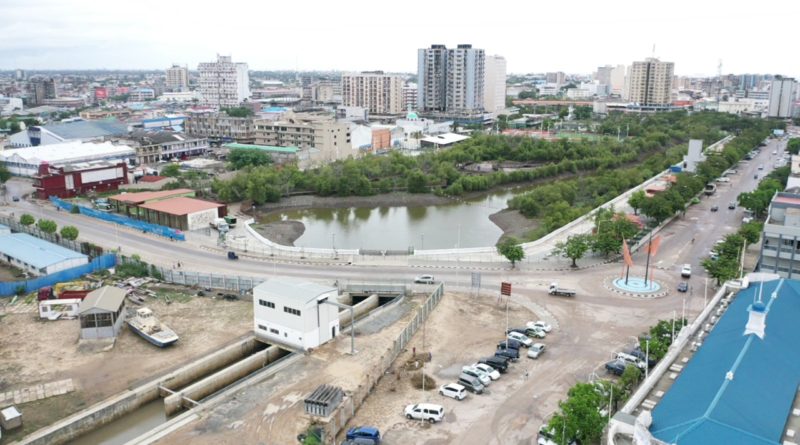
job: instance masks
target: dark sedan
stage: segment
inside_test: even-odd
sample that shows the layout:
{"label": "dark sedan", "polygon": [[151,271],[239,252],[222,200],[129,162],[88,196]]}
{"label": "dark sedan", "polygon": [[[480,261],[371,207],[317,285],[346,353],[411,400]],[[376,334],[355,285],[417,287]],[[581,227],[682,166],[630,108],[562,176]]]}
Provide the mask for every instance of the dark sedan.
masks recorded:
{"label": "dark sedan", "polygon": [[689,287],[687,282],[680,282],[677,287],[677,290],[680,292],[687,292]]}

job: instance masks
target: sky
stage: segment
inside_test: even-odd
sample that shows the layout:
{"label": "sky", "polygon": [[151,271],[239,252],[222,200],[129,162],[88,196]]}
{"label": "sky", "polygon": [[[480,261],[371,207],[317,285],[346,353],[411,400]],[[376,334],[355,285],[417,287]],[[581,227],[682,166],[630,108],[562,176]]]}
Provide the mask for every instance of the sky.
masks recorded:
{"label": "sky", "polygon": [[625,0],[519,1],[491,2],[470,0],[448,1],[425,0],[385,1],[347,0],[327,1],[223,0],[0,0],[0,15],[3,25],[0,35],[0,69],[163,69],[175,63],[196,69],[198,62],[215,60],[216,54],[231,55],[234,61],[248,62],[250,70],[382,70],[392,72],[416,72],[416,50],[436,43],[453,47],[464,42],[506,58],[509,74],[554,71],[589,74],[599,66],[625,64],[651,56],[674,62],[676,75],[716,75],[721,59],[723,74],[760,73],[800,77],[796,29],[800,20],[800,0],[736,2],[714,0],[632,1]]}

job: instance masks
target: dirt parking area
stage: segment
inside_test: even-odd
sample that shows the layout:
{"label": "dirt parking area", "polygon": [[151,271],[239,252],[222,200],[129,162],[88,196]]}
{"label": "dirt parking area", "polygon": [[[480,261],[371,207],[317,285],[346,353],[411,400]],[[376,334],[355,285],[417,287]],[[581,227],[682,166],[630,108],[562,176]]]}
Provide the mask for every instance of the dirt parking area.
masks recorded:
{"label": "dirt parking area", "polygon": [[[226,301],[220,298],[192,297],[194,290],[166,285],[160,288],[149,287],[161,296],[147,299],[145,304],[155,312],[156,316],[180,336],[179,342],[168,348],[160,349],[148,343],[125,326],[112,349],[107,350],[79,345],[79,320],[39,321],[36,303],[21,303],[0,309],[0,385],[0,391],[9,391],[58,380],[73,379],[75,392],[38,401],[18,405],[24,416],[24,428],[8,435],[10,439],[18,438],[102,400],[114,394],[176,368],[228,343],[252,330],[252,304],[248,301]],[[129,302],[128,307],[137,307]]]}

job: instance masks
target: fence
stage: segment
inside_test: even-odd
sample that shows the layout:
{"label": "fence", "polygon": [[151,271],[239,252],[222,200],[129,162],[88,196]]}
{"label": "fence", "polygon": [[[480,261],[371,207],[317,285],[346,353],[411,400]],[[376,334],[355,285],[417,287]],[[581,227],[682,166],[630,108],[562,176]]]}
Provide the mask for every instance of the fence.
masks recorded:
{"label": "fence", "polygon": [[47,233],[40,230],[35,225],[27,226],[21,224],[17,221],[11,218],[5,217],[0,217],[0,223],[8,226],[14,232],[26,233],[41,239],[84,254],[92,257],[101,256],[104,250],[100,247],[84,242],[67,240],[56,233]]}
{"label": "fence", "polygon": [[435,291],[427,299],[417,311],[416,315],[401,333],[394,342],[391,356],[393,360],[400,354],[421,325],[425,322],[432,311],[441,299],[444,294],[444,284],[439,284]]}
{"label": "fence", "polygon": [[[168,227],[133,219],[122,215],[104,212],[77,205],[80,214],[129,227],[148,233],[152,233],[169,238],[177,240],[185,241],[185,236],[181,231]],[[54,196],[50,196],[50,201],[59,208],[63,209],[70,212],[75,205]]]}
{"label": "fence", "polygon": [[87,274],[95,272],[102,269],[107,269],[115,266],[117,261],[116,256],[112,254],[105,254],[93,259],[90,263],[61,271],[45,276],[22,281],[10,282],[0,282],[0,296],[9,296],[17,293],[24,287],[24,293],[28,293],[39,289],[43,287],[55,285],[56,283],[73,280]]}
{"label": "fence", "polygon": [[[189,271],[180,269],[151,265],[150,272],[157,272],[161,275],[161,279],[166,282],[188,286],[195,286],[203,288],[223,289],[242,294],[250,290],[257,285],[265,281],[265,278],[259,277],[237,276]],[[123,256],[118,259],[120,263],[125,264],[139,261],[128,257]]]}

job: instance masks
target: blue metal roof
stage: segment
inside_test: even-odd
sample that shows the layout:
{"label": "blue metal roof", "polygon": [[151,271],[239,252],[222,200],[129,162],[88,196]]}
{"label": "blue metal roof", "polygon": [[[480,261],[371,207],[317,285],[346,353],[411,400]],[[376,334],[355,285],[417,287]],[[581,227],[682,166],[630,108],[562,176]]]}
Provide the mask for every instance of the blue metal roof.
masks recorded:
{"label": "blue metal roof", "polygon": [[14,258],[26,263],[38,269],[44,268],[61,262],[67,260],[84,258],[88,258],[87,256],[60,246],[23,233],[17,233],[8,235],[0,236],[0,254]]}
{"label": "blue metal roof", "polygon": [[116,121],[96,120],[98,121],[79,121],[67,123],[50,124],[41,127],[66,140],[92,138],[106,136],[117,136],[127,134],[127,125]]}
{"label": "blue metal roof", "polygon": [[[800,317],[800,280],[775,280],[764,283],[762,297],[767,311],[765,334],[763,340],[754,334],[744,335],[752,304],[759,291],[759,283],[751,283],[750,287],[740,292],[654,411],[650,432],[657,438],[665,442],[683,445],[715,444],[738,445],[779,444],[800,382],[800,357],[797,353],[798,336],[797,321]],[[733,379],[725,378],[730,371]]]}

